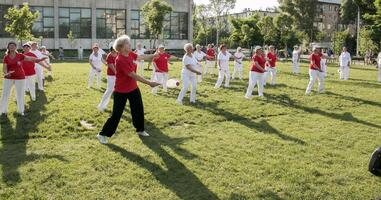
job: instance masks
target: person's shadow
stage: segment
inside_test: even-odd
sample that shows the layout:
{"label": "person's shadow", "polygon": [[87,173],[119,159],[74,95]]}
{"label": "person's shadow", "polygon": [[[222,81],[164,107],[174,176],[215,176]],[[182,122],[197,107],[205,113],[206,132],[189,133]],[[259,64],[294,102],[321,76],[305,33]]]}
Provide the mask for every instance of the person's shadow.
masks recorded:
{"label": "person's shadow", "polygon": [[2,116],[0,120],[1,145],[0,152],[0,163],[2,170],[2,180],[6,185],[10,186],[18,184],[21,180],[19,169],[20,166],[28,162],[32,162],[38,159],[57,159],[62,161],[66,161],[63,157],[58,155],[36,154],[33,153],[27,154],[27,148],[28,140],[33,137],[29,133],[37,131],[37,126],[49,115],[41,115],[41,112],[45,110],[45,104],[48,102],[44,93],[38,93],[37,101],[30,103],[30,110],[25,117],[15,115],[16,119],[16,125],[13,129],[11,120],[6,116]]}

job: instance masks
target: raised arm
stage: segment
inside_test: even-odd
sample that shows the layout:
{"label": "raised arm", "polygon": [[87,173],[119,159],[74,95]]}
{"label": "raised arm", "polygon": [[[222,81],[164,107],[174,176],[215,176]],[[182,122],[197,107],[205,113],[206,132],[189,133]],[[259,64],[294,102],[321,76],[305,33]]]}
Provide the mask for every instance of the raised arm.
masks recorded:
{"label": "raised arm", "polygon": [[138,81],[147,85],[152,86],[150,87],[155,87],[161,85],[161,84],[156,82],[150,81],[140,76],[134,72],[130,72],[129,74],[128,72],[128,76],[129,76],[137,81]]}

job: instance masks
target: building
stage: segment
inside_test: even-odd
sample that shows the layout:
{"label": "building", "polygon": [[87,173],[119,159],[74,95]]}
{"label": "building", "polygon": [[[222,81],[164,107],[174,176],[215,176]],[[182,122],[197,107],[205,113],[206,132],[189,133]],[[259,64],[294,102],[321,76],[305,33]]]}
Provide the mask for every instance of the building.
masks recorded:
{"label": "building", "polygon": [[[131,36],[133,45],[138,42],[148,47],[150,43],[148,35],[144,25],[144,21],[140,11],[143,5],[147,0],[0,0],[0,16],[4,16],[10,6],[20,6],[26,1],[33,11],[39,11],[40,17],[33,25],[32,32],[35,36],[43,38],[41,43],[51,49],[57,49],[62,46],[65,49],[76,49],[80,47],[87,49],[91,48],[92,43],[98,42],[102,48],[108,48],[108,44],[119,35],[123,34],[127,34]],[[162,41],[168,49],[182,49],[184,44],[192,40],[193,31],[192,14],[193,0],[165,0],[173,7],[173,12],[165,18],[165,26],[163,34],[164,40]],[[3,17],[0,20],[0,46],[5,47],[7,42],[12,39],[4,30],[6,22]],[[71,30],[75,40],[72,42],[67,39],[68,32]]]}

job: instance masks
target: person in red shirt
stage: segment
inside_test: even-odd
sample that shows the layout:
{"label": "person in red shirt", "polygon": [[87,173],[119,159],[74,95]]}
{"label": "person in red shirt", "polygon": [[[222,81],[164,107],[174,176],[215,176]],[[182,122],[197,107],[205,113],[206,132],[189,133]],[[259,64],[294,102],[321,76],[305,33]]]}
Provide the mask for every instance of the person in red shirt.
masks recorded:
{"label": "person in red shirt", "polygon": [[204,75],[208,74],[213,74],[213,69],[215,68],[216,64],[216,52],[213,45],[212,44],[208,44],[208,47],[206,53],[207,57],[205,66]]}
{"label": "person in red shirt", "polygon": [[17,52],[17,46],[15,42],[9,42],[7,46],[7,51],[3,59],[3,77],[4,75],[2,94],[1,98],[0,111],[0,115],[7,114],[8,108],[8,102],[10,97],[12,86],[15,85],[16,95],[17,108],[20,115],[24,116],[24,106],[25,84],[25,73],[22,66],[22,62],[24,61],[41,62],[47,58],[43,58],[39,59],[21,54]]}
{"label": "person in red shirt", "polygon": [[149,136],[144,127],[144,109],[141,94],[136,81],[138,81],[153,87],[159,86],[160,84],[155,82],[149,81],[136,74],[137,65],[135,64],[137,60],[145,60],[152,59],[155,55],[141,55],[139,56],[132,51],[130,39],[126,34],[116,39],[112,47],[119,53],[115,60],[116,76],[114,91],[114,103],[111,117],[107,120],[97,137],[100,143],[104,144],[108,143],[106,137],[111,137],[115,133],[126,105],[127,100],[129,101],[133,124],[136,129],[137,134],[141,136]]}
{"label": "person in red shirt", "polygon": [[[35,88],[36,78],[35,63],[31,61],[27,61],[25,60],[21,62],[25,75],[25,83],[26,81],[25,87],[25,91],[29,91],[31,98],[32,102],[36,100],[36,86]],[[37,56],[30,51],[31,49],[31,45],[28,43],[27,43],[23,45],[23,49],[24,53],[22,53],[26,56],[37,58]]]}
{"label": "person in red shirt", "polygon": [[314,84],[317,79],[319,83],[319,91],[317,92],[321,93],[324,92],[324,73],[322,69],[321,68],[321,59],[324,55],[321,52],[320,48],[316,47],[315,46],[312,54],[311,54],[309,58],[310,60],[310,67],[309,72],[310,80],[306,90],[306,95],[308,95],[310,94]]}
{"label": "person in red shirt", "polygon": [[106,58],[107,68],[107,87],[106,91],[105,91],[101,101],[98,105],[97,107],[99,111],[103,112],[106,108],[109,102],[114,89],[115,83],[115,77],[116,71],[115,64],[115,60],[118,54],[117,53],[113,48],[112,45],[113,45],[111,42],[110,47],[110,52],[107,56]]}
{"label": "person in red shirt", "polygon": [[267,58],[267,62],[266,71],[268,71],[264,73],[264,82],[263,84],[265,87],[269,74],[271,75],[271,80],[270,85],[275,85],[276,79],[276,69],[277,55],[276,55],[274,46],[271,45],[269,48],[270,51],[268,52],[266,56]]}
{"label": "person in red shirt", "polygon": [[[153,79],[153,81],[160,83],[161,83],[164,92],[167,92],[167,88],[168,74],[169,70],[168,65],[170,59],[176,59],[178,58],[165,52],[165,48],[164,45],[159,45],[157,52],[157,56],[154,57],[152,62],[154,66]],[[155,96],[157,93],[158,87],[152,88],[152,92]]]}
{"label": "person in red shirt", "polygon": [[266,72],[265,67],[266,60],[260,46],[256,46],[254,50],[256,52],[255,53],[252,58],[252,65],[249,77],[249,85],[246,93],[245,98],[250,99],[252,98],[252,93],[254,88],[257,83],[258,87],[258,95],[263,98],[263,81],[264,73]]}

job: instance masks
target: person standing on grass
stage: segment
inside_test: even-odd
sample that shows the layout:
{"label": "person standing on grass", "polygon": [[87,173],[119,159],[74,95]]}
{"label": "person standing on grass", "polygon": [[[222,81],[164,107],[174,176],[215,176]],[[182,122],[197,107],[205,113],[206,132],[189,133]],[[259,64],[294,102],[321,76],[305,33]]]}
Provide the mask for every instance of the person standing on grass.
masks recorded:
{"label": "person standing on grass", "polygon": [[[29,91],[31,98],[32,102],[36,100],[36,90],[35,86],[36,80],[35,63],[32,61],[28,61],[24,60],[21,62],[25,75],[25,91]],[[25,43],[23,46],[23,51],[24,51],[23,55],[35,58],[37,58],[31,51],[30,53],[31,47],[29,43]]]}
{"label": "person standing on grass", "polygon": [[292,70],[293,74],[299,74],[300,69],[299,67],[299,63],[301,51],[299,47],[295,45],[294,48],[294,50],[292,54],[292,60],[293,66]]}
{"label": "person standing on grass", "polygon": [[59,57],[58,55],[59,59],[59,60],[63,61],[64,59],[64,51],[63,47],[59,47]]}
{"label": "person standing on grass", "polygon": [[98,90],[100,88],[101,80],[102,66],[105,62],[103,58],[101,53],[99,51],[99,45],[96,43],[95,43],[92,48],[93,51],[89,58],[89,62],[91,67],[90,70],[88,84],[88,86],[89,90],[92,86],[94,80],[94,76],[97,76],[97,86]]}
{"label": "person standing on grass", "polygon": [[204,71],[204,75],[209,74],[207,73],[212,74],[213,74],[213,70],[215,67],[216,63],[215,59],[216,57],[216,53],[214,49],[214,46],[212,44],[208,44],[207,50],[206,53],[208,56],[206,60],[205,68]]}
{"label": "person standing on grass", "polygon": [[[164,92],[167,92],[167,86],[169,67],[169,63],[170,59],[176,59],[178,58],[165,52],[165,48],[164,45],[159,45],[158,51],[157,52],[153,59],[154,72],[153,75],[153,81],[161,84]],[[155,96],[156,95],[158,90],[158,87],[154,87],[153,89],[152,87],[152,92]]]}
{"label": "person standing on grass", "polygon": [[271,79],[270,85],[275,85],[276,80],[277,68],[276,70],[277,55],[276,55],[274,46],[270,45],[272,46],[269,46],[269,51],[266,55],[267,64],[266,71],[264,74],[264,81],[263,85],[265,86],[269,75],[270,73]]}
{"label": "person standing on grass", "polygon": [[234,70],[232,75],[232,79],[235,79],[236,74],[238,74],[238,77],[241,81],[242,79],[243,63],[243,58],[244,60],[245,56],[242,52],[242,48],[240,47],[238,47],[237,50],[234,55],[235,62],[234,63]]}
{"label": "person standing on grass", "polygon": [[328,57],[329,59],[328,54],[324,53],[326,52],[324,50],[322,54],[323,55],[321,59],[321,69],[323,72],[323,77],[325,78],[327,75],[327,59]]}
{"label": "person standing on grass", "polygon": [[249,85],[246,92],[245,97],[247,99],[251,99],[252,97],[252,93],[255,86],[258,85],[258,95],[259,97],[263,97],[263,85],[264,73],[266,72],[265,67],[266,60],[262,50],[260,46],[256,46],[254,50],[255,53],[252,58],[252,66],[249,75]]}
{"label": "person standing on grass", "polygon": [[339,57],[339,62],[340,66],[339,73],[340,74],[339,77],[341,80],[348,80],[349,78],[349,73],[351,61],[351,56],[349,52],[348,52],[346,47],[343,47],[342,52]]}
{"label": "person standing on grass", "polygon": [[381,53],[380,51],[377,58],[378,70],[378,81],[381,82]]}
{"label": "person standing on grass", "polygon": [[[51,71],[51,66],[44,61],[35,64],[36,78],[37,80],[38,90],[43,91],[44,91],[44,81],[45,77],[44,76],[44,72],[43,68],[45,68],[49,71]],[[38,49],[38,47],[37,42],[32,41],[30,42],[29,42],[31,46],[31,52],[39,59],[46,57]]]}
{"label": "person standing on grass", "polygon": [[191,104],[196,102],[196,90],[197,84],[196,75],[202,75],[201,71],[197,71],[198,63],[198,62],[196,58],[193,53],[193,45],[190,43],[184,45],[185,54],[183,57],[182,62],[183,66],[181,74],[183,83],[183,86],[180,92],[176,102],[181,105],[184,97],[188,90],[190,84],[192,88],[191,90],[190,99]]}
{"label": "person standing on grass", "polygon": [[[144,60],[139,60],[137,64],[137,74],[144,77]],[[143,55],[145,54],[146,50],[145,48],[142,48],[142,44],[141,43],[137,43],[135,52],[138,56]]]}
{"label": "person standing on grass", "polygon": [[143,55],[139,56],[132,51],[130,39],[126,34],[117,38],[114,43],[113,48],[119,53],[115,60],[116,76],[114,92],[114,103],[111,117],[105,123],[100,133],[96,136],[100,143],[105,144],[107,143],[107,137],[111,137],[115,133],[126,105],[127,100],[129,101],[133,124],[138,135],[146,137],[150,135],[145,131],[144,122],[144,109],[141,94],[136,81],[138,81],[153,87],[159,86],[160,84],[155,82],[149,81],[136,74],[136,69],[137,67],[135,63],[138,60],[143,59],[145,60],[153,58],[153,55]]}
{"label": "person standing on grass", "polygon": [[[208,58],[207,54],[205,54],[202,50],[201,52],[201,47],[198,43],[196,46],[196,50],[193,54],[197,61],[198,61],[197,70],[197,71],[202,72],[203,67],[202,66],[202,62],[205,56],[206,57]],[[197,80],[198,82],[202,82],[202,75],[197,75]]]}
{"label": "person standing on grass", "polygon": [[306,90],[305,94],[308,95],[310,94],[314,84],[317,79],[319,83],[319,87],[318,91],[319,93],[323,93],[324,91],[324,73],[322,69],[321,68],[321,60],[323,56],[319,47],[314,47],[313,53],[311,54],[309,58],[310,60],[310,67],[309,72],[310,80]]}
{"label": "person standing on grass", "polygon": [[227,48],[223,43],[220,47],[220,52],[217,57],[217,61],[218,69],[219,70],[217,82],[216,81],[215,87],[216,89],[220,88],[225,76],[225,85],[224,85],[227,89],[229,86],[230,79],[229,64],[229,60],[232,55],[227,51]]}
{"label": "person standing on grass", "polygon": [[0,108],[0,115],[7,114],[8,110],[8,102],[10,97],[12,86],[15,85],[16,92],[16,96],[17,108],[19,114],[23,116],[25,107],[24,106],[25,84],[25,73],[22,66],[22,61],[31,61],[36,63],[44,61],[46,57],[39,59],[34,57],[26,56],[17,52],[17,46],[15,42],[9,42],[7,46],[7,51],[3,59],[3,77],[4,75],[3,85]]}
{"label": "person standing on grass", "polygon": [[107,88],[103,95],[101,102],[99,103],[97,107],[99,111],[103,112],[106,108],[109,102],[114,89],[115,83],[115,76],[116,72],[115,65],[115,60],[118,54],[117,53],[113,48],[113,44],[110,44],[110,52],[107,56],[106,60],[107,64]]}
{"label": "person standing on grass", "polygon": [[[43,55],[47,57],[46,62],[51,68],[50,62],[50,58],[55,59],[53,55],[46,49],[46,46],[41,46],[41,49],[40,50]],[[51,76],[52,74],[52,70],[49,70],[48,72],[48,76]]]}

